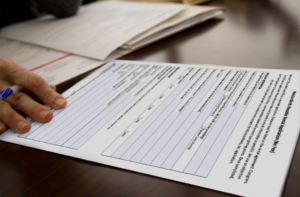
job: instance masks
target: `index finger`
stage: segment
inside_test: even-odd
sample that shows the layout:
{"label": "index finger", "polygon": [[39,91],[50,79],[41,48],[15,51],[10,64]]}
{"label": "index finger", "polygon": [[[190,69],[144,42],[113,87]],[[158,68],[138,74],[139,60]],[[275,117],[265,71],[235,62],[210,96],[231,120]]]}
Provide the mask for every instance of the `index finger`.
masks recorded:
{"label": "index finger", "polygon": [[65,98],[52,89],[42,77],[26,69],[21,67],[16,64],[11,60],[6,58],[2,58],[1,60],[0,58],[0,73],[4,73],[4,79],[8,81],[11,84],[17,84],[22,86],[27,90],[31,92],[40,100],[47,105],[54,109],[60,109],[64,108],[67,104],[67,102]]}

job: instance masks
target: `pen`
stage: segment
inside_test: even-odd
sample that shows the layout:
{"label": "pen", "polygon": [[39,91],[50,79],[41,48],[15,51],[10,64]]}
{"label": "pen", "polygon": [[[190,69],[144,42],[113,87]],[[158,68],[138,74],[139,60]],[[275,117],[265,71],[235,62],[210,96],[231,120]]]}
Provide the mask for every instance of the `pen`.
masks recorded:
{"label": "pen", "polygon": [[6,89],[7,90],[5,90],[1,92],[0,93],[0,101],[3,100],[9,96],[17,92],[23,88],[23,87],[19,85],[15,85],[11,87]]}

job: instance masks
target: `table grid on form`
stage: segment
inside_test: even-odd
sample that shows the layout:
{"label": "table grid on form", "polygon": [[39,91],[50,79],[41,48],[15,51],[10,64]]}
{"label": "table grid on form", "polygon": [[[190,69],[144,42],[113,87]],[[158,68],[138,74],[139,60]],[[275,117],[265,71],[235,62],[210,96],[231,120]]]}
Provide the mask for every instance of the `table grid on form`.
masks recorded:
{"label": "table grid on form", "polygon": [[[170,81],[166,89],[158,95],[154,101],[136,118],[102,154],[102,155],[161,168],[203,177],[207,177],[212,168],[252,97],[265,73],[261,72],[211,68],[186,67],[174,81]],[[20,135],[19,137],[73,149],[78,149],[108,123],[116,119],[120,111],[130,108],[130,103],[135,102],[132,106],[138,103],[142,97],[152,91],[153,87],[157,86],[171,74],[176,72],[176,67],[171,66],[122,64],[117,66],[115,70],[110,69],[99,76],[85,89],[68,100],[68,107],[62,110],[54,111],[54,121],[46,124],[36,123],[28,133]]]}
{"label": "table grid on form", "polygon": [[[169,97],[156,108],[152,107],[146,110],[138,116],[138,121],[134,121],[101,155],[133,162],[171,170],[203,177],[207,177],[235,127],[239,121],[250,100],[257,89],[265,73],[261,72],[230,70],[212,70],[204,69],[196,75],[202,79],[197,81],[196,76],[191,82],[183,81],[169,96]],[[179,98],[175,96],[184,91],[188,85],[194,88],[186,95],[192,95],[189,99]],[[156,100],[149,106],[157,106]],[[164,91],[160,95],[165,95]]]}
{"label": "table grid on form", "polygon": [[[136,97],[133,94],[151,80],[159,78],[158,71],[163,71],[163,67],[159,66],[139,65],[130,64],[128,65],[120,65],[114,72],[108,71],[97,77],[91,85],[68,100],[68,106],[62,110],[55,110],[53,120],[49,123],[44,124],[40,123],[34,124],[30,132],[20,135],[19,137],[69,148],[78,149],[94,135],[101,128],[115,116]],[[75,114],[71,116],[70,114]]]}

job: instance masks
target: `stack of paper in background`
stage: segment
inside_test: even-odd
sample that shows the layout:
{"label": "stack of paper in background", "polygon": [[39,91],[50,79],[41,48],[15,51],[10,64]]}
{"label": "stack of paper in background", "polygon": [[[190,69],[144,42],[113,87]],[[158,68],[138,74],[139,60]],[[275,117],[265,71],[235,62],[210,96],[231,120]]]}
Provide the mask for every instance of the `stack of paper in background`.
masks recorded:
{"label": "stack of paper in background", "polygon": [[[220,8],[199,6],[191,6],[175,4],[152,3],[121,1],[100,1],[81,7],[76,16],[63,19],[56,19],[49,15],[36,19],[11,25],[2,29],[0,34],[3,38],[0,41],[0,57],[10,57],[19,64],[37,73],[45,78],[49,83],[58,84],[78,75],[131,52],[170,35],[217,16],[223,12]],[[20,43],[15,41],[24,42],[28,44]],[[27,48],[27,50],[20,50],[23,48]],[[34,44],[39,46],[28,45]]]}

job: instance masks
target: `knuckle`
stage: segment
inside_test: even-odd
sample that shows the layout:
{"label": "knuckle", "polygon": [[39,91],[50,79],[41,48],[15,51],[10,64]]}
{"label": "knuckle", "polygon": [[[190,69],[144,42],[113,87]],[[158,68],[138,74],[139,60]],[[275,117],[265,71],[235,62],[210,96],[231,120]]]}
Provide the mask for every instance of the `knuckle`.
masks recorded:
{"label": "knuckle", "polygon": [[10,109],[10,107],[9,103],[8,103],[4,101],[0,101],[0,119],[6,124],[12,121],[14,116],[13,112],[14,111]]}
{"label": "knuckle", "polygon": [[44,94],[42,98],[44,102],[48,103],[51,99],[54,92],[53,90],[50,90],[48,91]]}
{"label": "knuckle", "polygon": [[4,110],[6,109],[4,108],[7,108],[9,104],[7,102],[1,101],[0,102],[0,112]]}
{"label": "knuckle", "polygon": [[45,81],[44,80],[41,76],[34,74],[28,77],[28,85],[33,88],[38,89],[42,87]]}
{"label": "knuckle", "polygon": [[20,108],[20,107],[24,101],[27,97],[28,96],[24,93],[19,93],[14,95],[13,95],[10,101],[11,105],[15,108]]}

